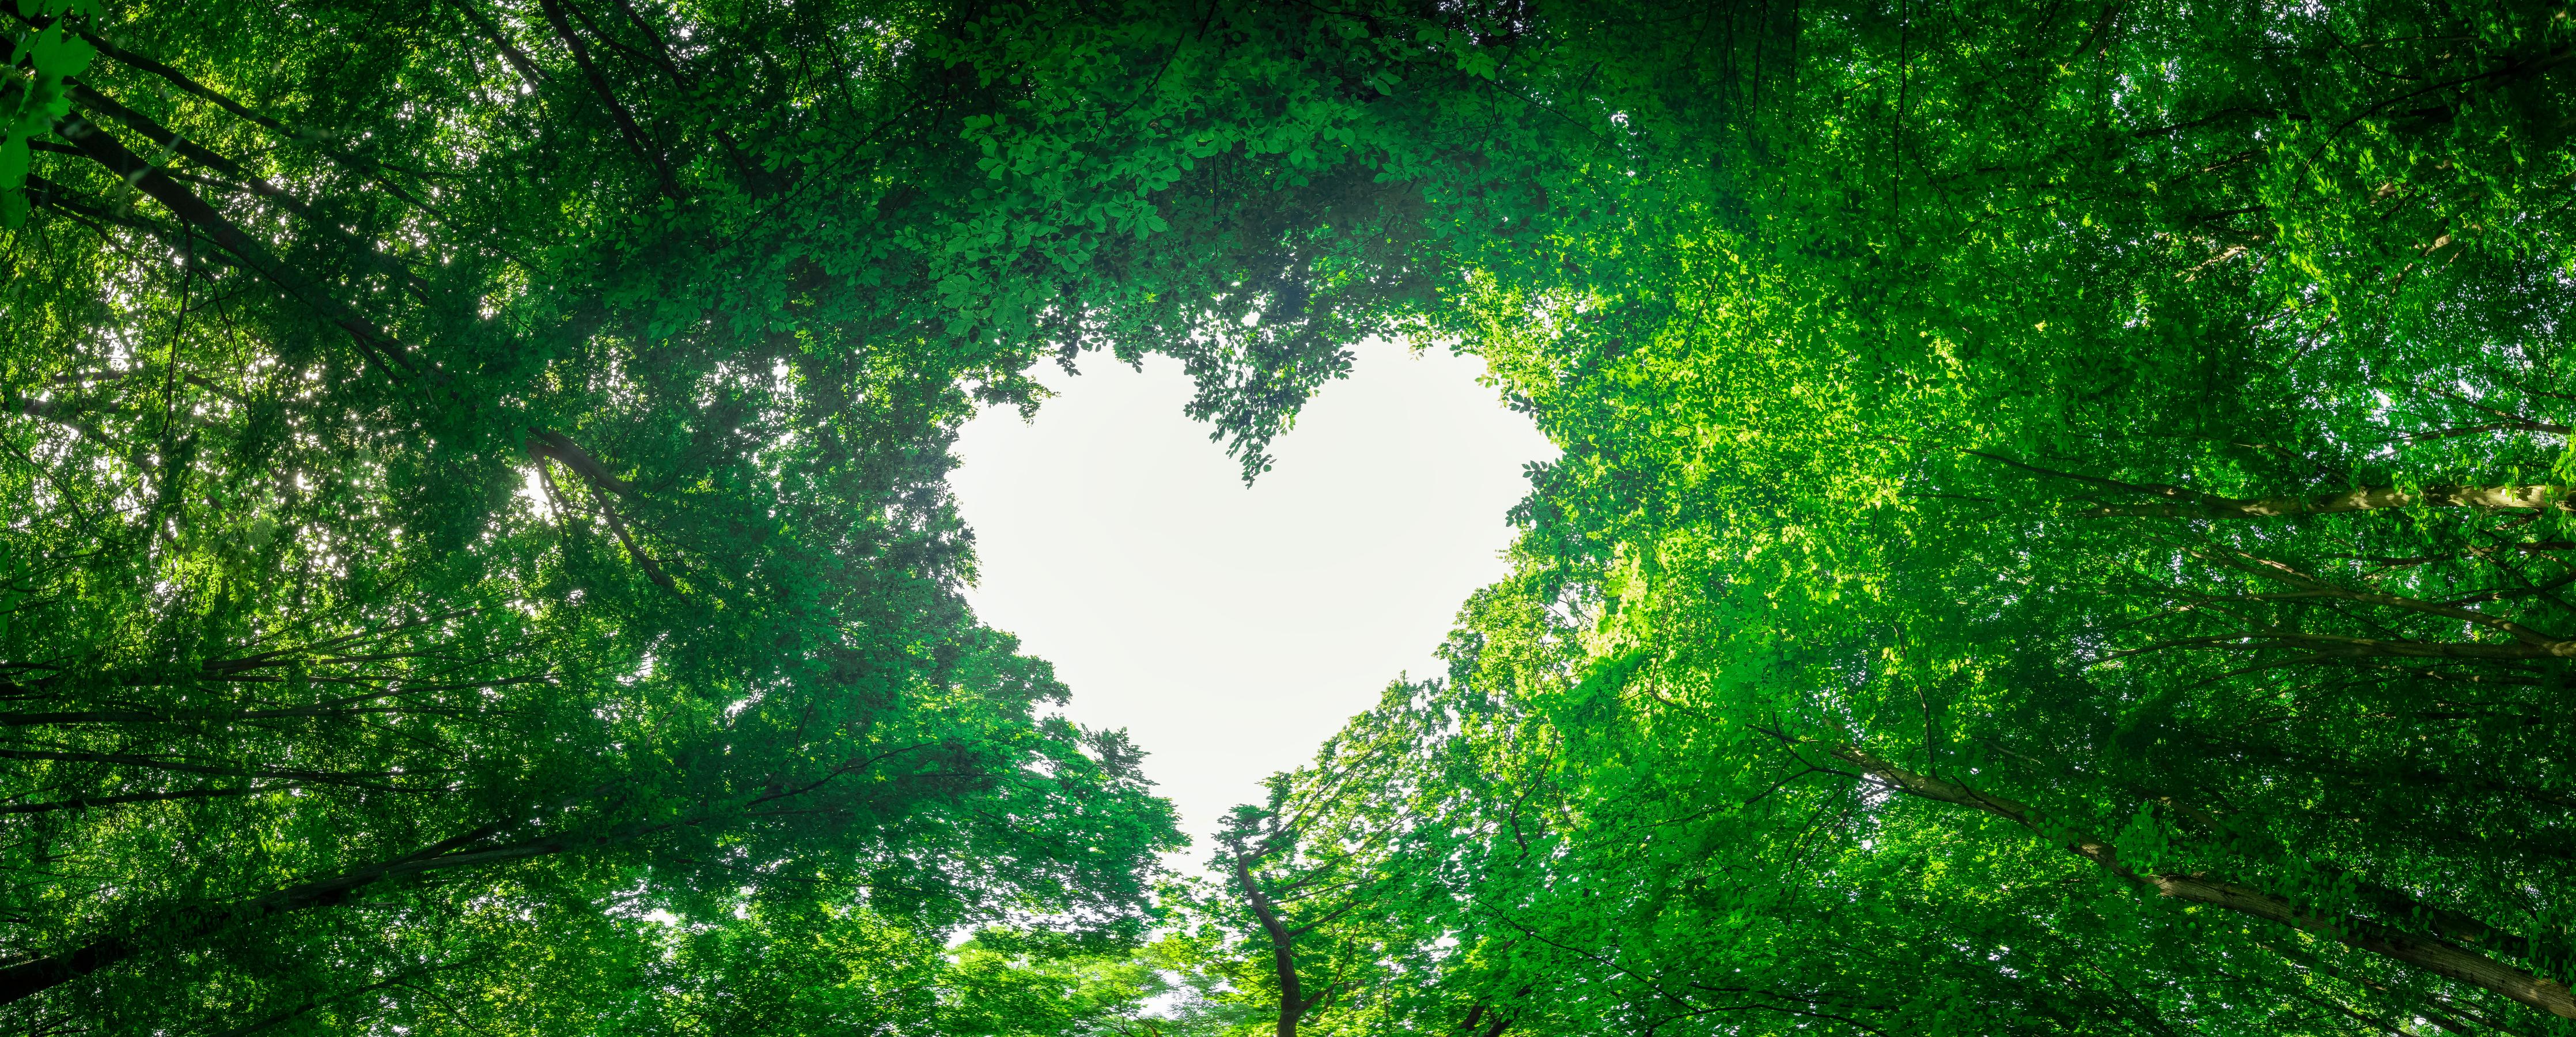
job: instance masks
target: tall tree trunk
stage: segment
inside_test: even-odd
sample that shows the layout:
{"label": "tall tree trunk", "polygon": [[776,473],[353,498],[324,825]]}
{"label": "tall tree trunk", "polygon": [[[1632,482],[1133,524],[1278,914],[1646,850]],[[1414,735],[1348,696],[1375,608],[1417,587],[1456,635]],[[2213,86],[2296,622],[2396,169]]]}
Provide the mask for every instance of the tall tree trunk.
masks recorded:
{"label": "tall tree trunk", "polygon": [[1280,1012],[1275,1031],[1277,1037],[1295,1037],[1299,1018],[1308,1006],[1303,999],[1293,955],[1293,935],[1281,920],[1251,873],[1248,863],[1239,852],[1232,864],[1236,879],[1256,917],[1271,941],[1276,978],[1281,990]]}

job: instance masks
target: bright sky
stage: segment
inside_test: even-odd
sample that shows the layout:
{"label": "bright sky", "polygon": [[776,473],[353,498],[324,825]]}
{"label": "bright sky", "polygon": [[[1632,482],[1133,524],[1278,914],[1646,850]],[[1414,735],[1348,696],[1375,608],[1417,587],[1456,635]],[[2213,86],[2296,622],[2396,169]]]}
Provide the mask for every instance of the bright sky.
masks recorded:
{"label": "bright sky", "polygon": [[984,622],[1020,636],[1026,652],[1051,661],[1074,693],[1068,715],[1089,727],[1124,727],[1147,753],[1146,771],[1178,805],[1198,860],[1219,817],[1234,804],[1258,800],[1261,777],[1308,762],[1321,742],[1400,674],[1440,675],[1434,655],[1466,595],[1505,573],[1500,554],[1513,537],[1503,515],[1524,494],[1523,464],[1556,453],[1529,423],[1477,382],[1478,361],[1373,342],[1361,348],[1353,378],[1328,385],[1273,448],[1277,466],[1246,490],[1235,462],[1181,411],[1192,389],[1175,362],[1149,363],[1142,375],[1105,358],[1090,358],[1079,378],[1039,372],[1057,395],[1026,425],[1009,409],[987,413],[964,428],[953,485],[976,538],[981,578],[970,597]]}

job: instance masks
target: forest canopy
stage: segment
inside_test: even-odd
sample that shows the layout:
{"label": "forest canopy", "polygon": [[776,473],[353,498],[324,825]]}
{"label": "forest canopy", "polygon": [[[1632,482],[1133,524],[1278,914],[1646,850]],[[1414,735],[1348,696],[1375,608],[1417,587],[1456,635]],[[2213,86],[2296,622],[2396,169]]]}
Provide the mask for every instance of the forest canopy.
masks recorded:
{"label": "forest canopy", "polygon": [[[2576,1034],[2575,467],[2567,331],[2576,312],[2576,21],[2563,3],[1295,2],[960,3],[445,0],[423,3],[14,0],[0,165],[0,1024],[32,1034],[2431,1034]],[[1564,452],[1532,473],[1509,575],[1461,608],[1440,679],[1404,683],[1224,824],[1193,875],[1157,863],[1186,844],[1136,744],[1062,719],[1063,683],[964,605],[975,556],[945,486],[956,429],[979,409],[1041,407],[1033,366],[1176,359],[1198,386],[1189,408],[1256,479],[1302,404],[1372,335],[1470,354]]]}

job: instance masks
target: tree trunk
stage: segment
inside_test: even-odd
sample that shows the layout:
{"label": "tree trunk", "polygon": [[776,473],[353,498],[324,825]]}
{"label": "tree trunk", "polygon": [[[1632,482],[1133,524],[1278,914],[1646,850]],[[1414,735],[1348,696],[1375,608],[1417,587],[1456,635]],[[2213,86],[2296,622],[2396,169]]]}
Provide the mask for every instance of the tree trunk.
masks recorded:
{"label": "tree trunk", "polygon": [[266,247],[162,170],[138,157],[95,124],[76,116],[57,126],[58,133],[93,160],[125,178],[255,272],[351,335],[372,360],[388,368],[388,374],[417,371],[402,344],[280,260]]}
{"label": "tree trunk", "polygon": [[[2565,983],[2538,976],[2440,938],[2414,935],[2367,920],[2323,917],[2287,900],[2244,885],[2198,875],[2140,873],[2121,864],[2113,847],[2098,839],[2078,833],[2065,848],[2121,876],[2152,886],[2162,895],[2289,926],[2501,994],[2562,1018],[2576,1019],[2576,998]],[[1992,796],[1937,777],[1904,770],[1855,746],[1837,746],[1831,752],[1891,787],[1918,797],[1979,810],[2045,835],[2033,810],[2019,802]]]}
{"label": "tree trunk", "polygon": [[100,937],[73,949],[0,968],[0,1005],[18,1001],[120,963],[161,945],[204,936],[263,919],[344,902],[353,894],[376,883],[404,875],[532,858],[572,850],[574,839],[550,838],[472,852],[452,852],[492,833],[485,828],[398,859],[361,867],[330,878],[304,883],[244,901],[218,906],[181,909],[152,930]]}
{"label": "tree trunk", "polygon": [[1307,1007],[1303,1000],[1293,955],[1293,936],[1281,921],[1258,885],[1241,853],[1237,853],[1233,865],[1237,881],[1256,917],[1271,940],[1276,978],[1281,990],[1280,1012],[1275,1031],[1276,1037],[1295,1037],[1299,1018]]}
{"label": "tree trunk", "polygon": [[2369,511],[2412,506],[2576,510],[2576,505],[2560,489],[2542,485],[2502,485],[2498,486],[2432,486],[2414,492],[2393,487],[2368,487],[2321,495],[2282,495],[2248,499],[2201,495],[2194,500],[2152,504],[2103,506],[2083,513],[2090,517],[2132,516],[2222,519],[2244,519]]}

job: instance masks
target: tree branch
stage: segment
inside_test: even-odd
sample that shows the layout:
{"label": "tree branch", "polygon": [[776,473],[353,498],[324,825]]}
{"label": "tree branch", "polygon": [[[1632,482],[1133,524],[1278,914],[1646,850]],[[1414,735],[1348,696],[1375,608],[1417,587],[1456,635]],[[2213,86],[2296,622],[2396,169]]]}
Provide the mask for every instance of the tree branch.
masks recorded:
{"label": "tree branch", "polygon": [[665,196],[676,200],[681,196],[678,186],[657,147],[652,146],[631,114],[616,96],[613,87],[591,59],[587,48],[566,18],[560,0],[540,0],[540,7],[557,36],[566,44],[574,61],[612,116],[631,149],[657,173],[660,190]]}
{"label": "tree branch", "polygon": [[395,367],[413,375],[420,372],[400,342],[293,270],[235,224],[166,173],[138,157],[90,121],[77,115],[61,124],[56,131],[84,153],[161,203],[172,213],[242,261],[244,265],[348,333],[370,359],[392,374]]}
{"label": "tree branch", "polygon": [[2135,871],[2121,862],[2113,846],[2088,834],[2053,831],[2031,807],[1946,780],[1901,769],[1857,746],[1839,745],[1828,751],[1862,769],[1887,787],[1920,798],[1977,810],[2019,825],[2116,874],[2155,889],[2160,895],[2289,926],[2499,994],[2563,1018],[2576,1019],[2576,997],[2563,982],[2541,977],[2437,937],[2422,937],[2362,919],[2325,917],[2279,897],[2239,884],[2195,874],[2166,874]]}

